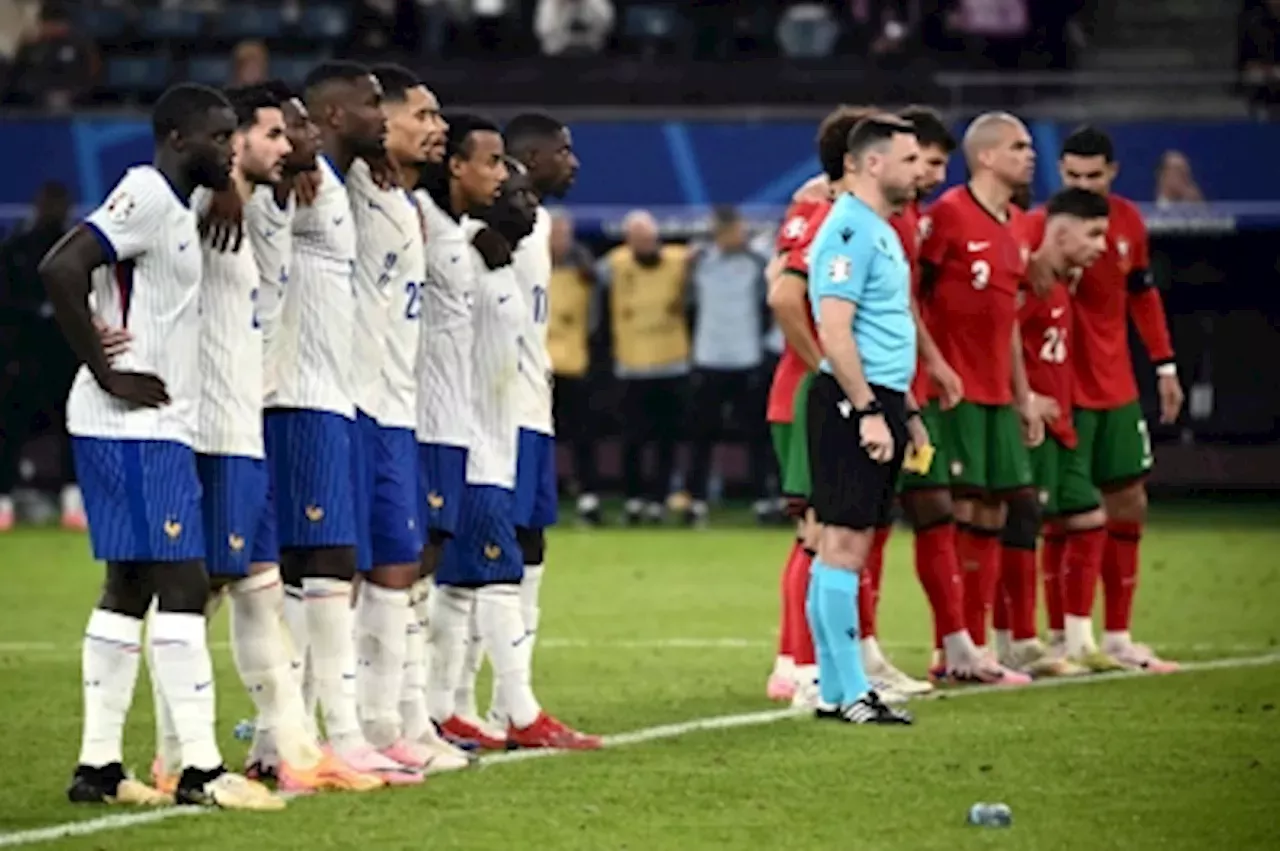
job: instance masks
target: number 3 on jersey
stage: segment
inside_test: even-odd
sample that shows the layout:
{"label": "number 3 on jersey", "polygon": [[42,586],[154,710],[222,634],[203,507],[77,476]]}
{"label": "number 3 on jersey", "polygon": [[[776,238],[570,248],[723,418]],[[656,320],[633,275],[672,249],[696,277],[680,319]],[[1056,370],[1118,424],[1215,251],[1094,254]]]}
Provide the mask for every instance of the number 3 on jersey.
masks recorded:
{"label": "number 3 on jersey", "polygon": [[405,283],[406,300],[405,313],[405,318],[409,320],[416,320],[420,317],[422,301],[422,292],[423,282],[409,281]]}
{"label": "number 3 on jersey", "polygon": [[980,291],[986,288],[990,281],[991,275],[991,267],[988,261],[980,259],[973,261],[971,265],[972,285],[974,289]]}

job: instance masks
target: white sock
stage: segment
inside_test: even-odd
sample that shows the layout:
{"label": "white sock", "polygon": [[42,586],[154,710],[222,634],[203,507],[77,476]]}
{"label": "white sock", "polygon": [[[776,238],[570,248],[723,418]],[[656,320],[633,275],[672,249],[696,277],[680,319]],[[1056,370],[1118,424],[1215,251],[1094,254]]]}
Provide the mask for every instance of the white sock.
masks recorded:
{"label": "white sock", "polygon": [[1011,650],[1012,644],[1012,633],[1008,630],[993,630],[997,657],[999,659],[1007,658]]}
{"label": "white sock", "polygon": [[484,660],[484,646],[480,637],[474,608],[469,620],[461,655],[462,661],[457,677],[454,701],[454,713],[462,718],[479,719],[476,692],[478,675]]}
{"label": "white sock", "polygon": [[[149,677],[153,700],[153,710],[156,732],[155,739],[156,747],[155,752],[163,768],[170,773],[179,773],[183,767],[182,758],[181,743],[173,723],[172,714],[164,698],[157,671],[157,662],[155,656],[154,629],[149,629],[146,637],[145,648]],[[157,611],[157,602],[153,599],[148,616],[153,622]]]}
{"label": "white sock", "polygon": [[497,710],[517,728],[527,727],[536,720],[541,711],[531,686],[530,655],[522,645],[530,639],[530,633],[526,630],[520,609],[520,592],[517,586],[501,584],[481,587],[476,593],[476,620],[486,651],[490,658],[497,687]]}
{"label": "white sock", "polygon": [[476,595],[474,589],[440,586],[433,589],[429,599],[427,671],[427,703],[430,717],[440,723],[455,715],[455,694],[463,662],[463,652]]}
{"label": "white sock", "polygon": [[400,712],[403,736],[410,741],[421,741],[429,734],[431,722],[426,699],[427,675],[427,610],[430,593],[431,581],[424,579],[415,584],[410,593],[411,613],[406,626],[404,668],[400,698]]}
{"label": "white sock", "polygon": [[86,627],[82,647],[82,674],[84,710],[80,764],[97,767],[122,761],[122,743],[124,723],[131,704],[139,666],[139,655],[143,624],[141,620],[101,609],[94,609]]}
{"label": "white sock", "polygon": [[398,706],[403,684],[407,626],[412,618],[409,590],[386,589],[366,580],[361,587],[355,610],[357,673],[356,685],[358,713],[366,739],[376,748],[387,748],[401,736],[401,721]]}
{"label": "white sock", "polygon": [[356,659],[354,635],[354,615],[350,604],[352,587],[350,582],[336,579],[307,577],[302,580],[306,603],[310,668],[328,739],[335,749],[341,751],[364,745],[356,705]]}
{"label": "white sock", "polygon": [[78,514],[83,513],[83,504],[81,491],[78,485],[70,484],[63,487],[60,496],[60,503],[61,511],[64,516],[71,514]]}
{"label": "white sock", "polygon": [[1122,631],[1104,631],[1102,646],[1104,651],[1114,654],[1128,648],[1132,643],[1130,632],[1127,630]]}
{"label": "white sock", "polygon": [[182,765],[206,771],[218,768],[223,762],[216,739],[215,726],[215,693],[212,664],[207,645],[207,622],[202,614],[156,611],[152,618],[148,634],[153,644],[154,676],[158,679],[165,703],[169,709],[176,732],[181,743]]}
{"label": "white sock", "polygon": [[316,720],[316,697],[309,662],[310,637],[308,624],[305,592],[301,587],[285,585],[284,591],[283,620],[288,641],[287,650],[290,660],[290,669],[303,701],[306,728],[313,740],[318,740],[318,730]]}
{"label": "white sock", "polygon": [[943,637],[943,653],[947,669],[952,671],[971,672],[972,667],[978,664],[980,660],[980,654],[967,630],[963,629]]}
{"label": "white sock", "polygon": [[1092,618],[1069,615],[1064,615],[1064,621],[1067,655],[1074,657],[1080,657],[1096,650],[1096,645],[1094,640]]}
{"label": "white sock", "polygon": [[230,588],[230,626],[233,656],[238,672],[258,712],[254,743],[270,744],[270,754],[256,748],[253,755],[262,761],[278,755],[293,767],[308,768],[316,764],[322,755],[308,729],[305,708],[296,678],[291,667],[289,642],[283,622],[284,589],[277,567],[235,582]]}
{"label": "white sock", "polygon": [[885,667],[886,661],[875,637],[867,637],[860,640],[863,663],[868,670],[881,668]]}
{"label": "white sock", "polygon": [[816,664],[811,665],[795,665],[795,679],[798,686],[811,686],[817,683],[818,677],[818,668]]}

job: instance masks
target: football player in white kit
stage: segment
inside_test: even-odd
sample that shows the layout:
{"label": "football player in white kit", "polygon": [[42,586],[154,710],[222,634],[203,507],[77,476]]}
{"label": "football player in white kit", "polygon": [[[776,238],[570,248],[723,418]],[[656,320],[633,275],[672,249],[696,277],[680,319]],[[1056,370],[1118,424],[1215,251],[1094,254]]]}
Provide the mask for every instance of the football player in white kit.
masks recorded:
{"label": "football player in white kit", "polygon": [[345,177],[358,156],[381,157],[385,128],[379,85],[364,66],[348,62],[326,62],[308,74],[305,84],[305,106],[320,130],[319,187],[313,203],[297,207],[292,224],[293,251],[288,285],[284,288],[278,326],[272,336],[275,391],[265,418],[266,449],[272,473],[283,576],[288,584],[303,588],[305,618],[289,618],[295,648],[303,648],[332,751],[357,772],[378,774],[391,785],[421,783],[422,774],[383,756],[365,740],[358,717],[355,690],[356,659],[350,601],[360,538],[356,501],[357,484],[364,481],[362,445],[355,437],[355,410],[350,373],[354,338],[356,235]]}
{"label": "football player in white kit", "polygon": [[[274,186],[282,181],[286,157],[292,150],[279,97],[269,86],[249,86],[225,92],[237,116],[230,191],[235,193],[249,220],[250,238],[223,242],[212,232],[202,239],[201,334],[201,394],[197,435],[197,467],[203,490],[202,506],[207,553],[206,564],[214,593],[229,592],[233,656],[240,676],[257,708],[262,730],[274,744],[270,770],[282,792],[304,793],[327,789],[364,791],[385,785],[380,777],[360,774],[319,748],[309,728],[280,616],[284,598],[278,563],[274,508],[263,448],[264,350],[263,294],[254,247],[273,233],[254,217],[253,193],[275,208]],[[157,688],[155,694],[158,754],[152,767],[153,784],[164,793],[176,785],[178,745],[170,714]],[[204,221],[215,194],[201,187],[192,197],[192,208]],[[252,761],[251,774],[264,774],[262,756]],[[264,289],[279,288],[281,278],[275,273]],[[155,641],[148,641],[148,659],[154,659]]]}
{"label": "football player in white kit", "polygon": [[[105,586],[85,632],[82,656],[85,713],[80,758],[68,794],[71,801],[154,805],[175,800],[127,776],[122,766],[122,733],[137,676],[144,617],[154,595],[159,601],[152,627],[156,637],[155,672],[179,738],[182,770],[174,797],[180,802],[246,809],[279,809],[284,803],[258,783],[226,771],[215,736],[213,675],[204,610],[209,593],[195,450],[201,388],[199,296],[202,272],[196,216],[188,201],[196,186],[221,188],[228,185],[235,116],[224,96],[208,87],[185,84],[172,87],[157,101],[152,118],[156,150],[152,164],[130,168],[102,205],[51,250],[39,268],[58,321],[74,352],[83,362],[68,398],[68,421],[95,557],[107,563]],[[107,325],[125,328],[132,334],[131,350],[108,364],[87,305],[91,290],[98,313]],[[93,275],[102,266],[110,266],[110,275]]]}
{"label": "football player in white kit", "polygon": [[[444,158],[440,166],[424,167],[417,196],[426,222],[427,272],[423,289],[422,324],[417,368],[419,468],[422,520],[428,536],[423,558],[423,572],[434,575],[446,544],[458,533],[468,465],[467,454],[475,438],[473,387],[473,309],[476,276],[464,222],[466,214],[492,205],[506,176],[501,137],[496,126],[474,116],[450,116]],[[472,590],[439,587],[428,596],[427,609],[429,661],[426,689],[428,713],[446,739],[465,748],[504,748],[506,741],[479,728],[477,718],[462,718],[455,711],[455,693],[471,634]]]}
{"label": "football player in white kit", "polygon": [[[533,192],[539,201],[532,232],[515,248],[514,267],[526,304],[529,332],[522,337],[518,409],[519,437],[515,518],[525,569],[521,587],[521,607],[528,636],[522,645],[532,658],[540,617],[539,596],[546,554],[545,529],[556,523],[558,502],[555,441],[552,414],[551,361],[546,345],[550,311],[549,288],[552,270],[550,214],[541,202],[550,197],[560,198],[571,188],[579,167],[568,128],[553,117],[539,113],[527,113],[514,117],[503,131],[508,154],[524,165]],[[502,710],[495,700],[491,712]]]}
{"label": "football player in white kit", "polygon": [[356,277],[356,333],[353,363],[353,389],[357,410],[357,431],[366,459],[365,482],[357,484],[357,502],[363,583],[359,586],[355,617],[357,706],[366,739],[389,759],[431,773],[468,767],[468,756],[439,739],[428,722],[406,735],[400,709],[410,639],[422,643],[421,633],[410,637],[408,627],[417,618],[411,608],[411,590],[420,578],[421,535],[417,468],[415,368],[419,341],[425,264],[422,215],[408,187],[416,185],[421,168],[434,153],[439,163],[446,128],[435,97],[412,73],[395,65],[372,68],[383,90],[382,108],[387,120],[385,151],[387,169],[399,182],[389,187],[380,186],[368,161],[356,160],[347,178],[358,239]]}

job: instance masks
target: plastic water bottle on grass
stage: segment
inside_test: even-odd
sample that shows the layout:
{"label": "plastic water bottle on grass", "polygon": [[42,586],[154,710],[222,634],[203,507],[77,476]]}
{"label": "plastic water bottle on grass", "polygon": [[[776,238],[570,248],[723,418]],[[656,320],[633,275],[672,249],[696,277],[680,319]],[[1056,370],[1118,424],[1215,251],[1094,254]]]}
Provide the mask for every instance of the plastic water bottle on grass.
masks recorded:
{"label": "plastic water bottle on grass", "polygon": [[1012,825],[1012,811],[1005,803],[986,803],[980,802],[972,805],[968,812],[967,823],[974,826],[991,827],[1008,827]]}

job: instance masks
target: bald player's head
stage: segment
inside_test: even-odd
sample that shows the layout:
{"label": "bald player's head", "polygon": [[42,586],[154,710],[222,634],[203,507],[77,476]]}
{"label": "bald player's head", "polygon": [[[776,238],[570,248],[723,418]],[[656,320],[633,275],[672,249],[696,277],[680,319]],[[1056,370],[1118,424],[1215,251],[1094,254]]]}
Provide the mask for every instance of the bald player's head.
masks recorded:
{"label": "bald player's head", "polygon": [[989,173],[1011,190],[1029,185],[1034,175],[1035,155],[1029,132],[1021,120],[1008,112],[990,112],[978,116],[968,127],[963,138],[962,147],[970,173],[974,176]]}
{"label": "bald player's head", "polygon": [[647,210],[633,210],[624,217],[622,224],[624,240],[638,259],[650,259],[656,257],[659,246],[658,240],[659,232],[656,220]]}

